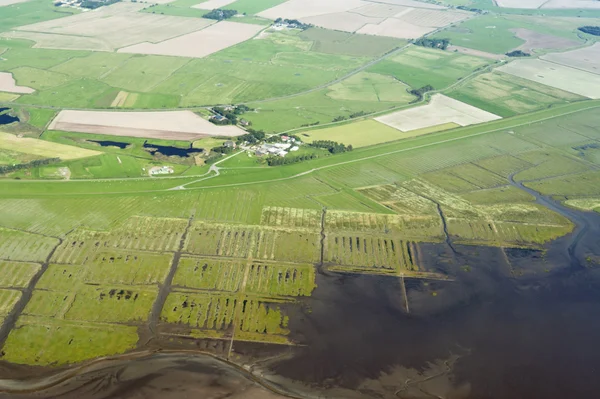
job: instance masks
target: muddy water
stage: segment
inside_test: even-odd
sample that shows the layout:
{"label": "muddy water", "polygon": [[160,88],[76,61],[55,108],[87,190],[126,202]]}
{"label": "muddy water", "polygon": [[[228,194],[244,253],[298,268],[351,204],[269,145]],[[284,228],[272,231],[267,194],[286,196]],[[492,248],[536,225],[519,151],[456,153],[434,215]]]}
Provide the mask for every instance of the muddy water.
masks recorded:
{"label": "muddy water", "polygon": [[[554,242],[544,251],[504,250],[500,248],[437,244],[425,244],[420,247],[421,260],[431,270],[447,274],[453,281],[405,280],[410,312],[406,312],[405,301],[399,279],[391,277],[347,275],[326,272],[318,273],[317,288],[312,297],[289,309],[292,338],[305,345],[292,348],[235,343],[233,360],[246,366],[250,372],[202,355],[176,354],[153,355],[143,359],[125,359],[86,371],[51,388],[28,394],[6,394],[0,397],[45,398],[188,398],[278,398],[286,392],[293,397],[370,398],[522,398],[533,399],[596,398],[600,389],[597,368],[600,363],[600,317],[600,215],[573,211],[535,193],[538,201],[571,219],[578,226],[573,233]],[[35,382],[26,382],[25,387],[40,388]]]}

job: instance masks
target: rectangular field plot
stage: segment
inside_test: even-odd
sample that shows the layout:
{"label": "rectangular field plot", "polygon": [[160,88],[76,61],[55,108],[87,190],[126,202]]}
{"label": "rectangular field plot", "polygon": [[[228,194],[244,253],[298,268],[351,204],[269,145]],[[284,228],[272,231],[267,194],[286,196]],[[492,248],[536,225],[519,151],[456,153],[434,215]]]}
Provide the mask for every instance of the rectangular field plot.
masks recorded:
{"label": "rectangular field plot", "polygon": [[517,172],[517,171],[526,169],[532,166],[532,164],[524,160],[511,155],[502,155],[498,156],[485,159],[475,162],[475,164],[496,174],[502,176],[507,177],[511,174]]}
{"label": "rectangular field plot", "polygon": [[226,291],[237,291],[240,287],[244,273],[245,266],[245,262],[236,262],[225,260],[206,259],[200,258],[182,257],[179,262],[175,276],[172,285],[175,286],[205,290]]}
{"label": "rectangular field plot", "polygon": [[169,295],[163,308],[161,316],[161,320],[168,323],[175,323],[184,325],[193,328],[211,331],[216,335],[223,334],[232,327],[235,316],[235,310],[238,299],[234,296],[227,296],[216,294],[192,294],[176,292]]}
{"label": "rectangular field plot", "polygon": [[309,296],[315,287],[315,268],[311,265],[298,265],[290,266],[254,263],[250,266],[248,276],[247,283],[245,288],[248,293],[260,294],[270,296]]}
{"label": "rectangular field plot", "polygon": [[398,111],[391,114],[375,118],[375,120],[404,132],[421,129],[448,123],[453,123],[463,126],[482,123],[502,118],[500,116],[490,113],[440,94],[433,95],[429,104],[405,110]]}
{"label": "rectangular field plot", "polygon": [[263,208],[261,222],[262,226],[280,226],[285,228],[302,229],[320,229],[321,219],[322,212],[318,210],[275,207],[268,206]]}
{"label": "rectangular field plot", "polygon": [[326,237],[325,261],[339,266],[332,268],[337,270],[356,271],[366,271],[384,274],[395,274],[403,270],[418,270],[418,265],[414,264],[411,243],[396,238],[376,236],[331,234]]}
{"label": "rectangular field plot", "polygon": [[16,303],[17,303],[21,296],[21,292],[16,290],[10,290],[0,289],[0,327],[3,320],[11,311]]}
{"label": "rectangular field plot", "polygon": [[5,261],[0,261],[0,287],[12,288],[10,287],[19,288],[27,287],[31,279],[40,269],[40,265],[32,263],[11,262]]}
{"label": "rectangular field plot", "polygon": [[49,266],[35,286],[36,290],[67,292],[71,290],[83,281],[85,274],[85,269],[83,266],[67,265],[61,265],[51,264]]}
{"label": "rectangular field plot", "polygon": [[163,282],[169,270],[172,260],[172,254],[147,254],[109,251],[96,253],[92,260],[86,266],[85,282],[107,284],[147,285],[151,285]]}
{"label": "rectangular field plot", "polygon": [[525,184],[529,187],[545,195],[558,195],[572,198],[578,196],[595,196],[600,195],[600,172],[594,171],[579,174],[547,179]]}
{"label": "rectangular field plot", "polygon": [[15,230],[0,228],[0,258],[8,260],[23,261],[35,261],[44,262],[55,246],[59,244],[58,239],[54,238],[31,234]]}
{"label": "rectangular field plot", "polygon": [[515,175],[515,179],[521,181],[534,180],[547,178],[570,174],[586,172],[591,168],[587,164],[571,158],[555,154],[549,154],[540,162],[536,162],[536,165],[522,171]]}
{"label": "rectangular field plot", "polygon": [[79,289],[76,293],[73,301],[64,317],[68,320],[75,320],[105,322],[117,323],[122,322],[143,322],[147,320],[151,310],[154,301],[157,295],[157,290],[140,290],[136,288],[114,288],[108,287],[86,287]]}
{"label": "rectangular field plot", "polygon": [[49,320],[22,316],[18,321],[17,326],[11,332],[3,348],[4,355],[3,359],[12,363],[42,365],[75,363],[97,357],[119,354],[134,348],[138,340],[137,327],[97,325],[81,325],[80,323],[56,322]]}
{"label": "rectangular field plot", "polygon": [[184,247],[184,251],[195,254],[201,255],[220,256],[246,258],[252,253],[260,237],[260,230],[256,227],[247,226],[234,228],[227,226],[212,225],[196,222],[191,227]]}
{"label": "rectangular field plot", "polygon": [[525,60],[521,59],[507,64],[499,68],[500,71],[569,92],[593,99],[600,99],[600,75],[598,75],[577,69],[537,59]]}
{"label": "rectangular field plot", "polygon": [[579,95],[506,73],[495,71],[490,73],[481,74],[467,81],[449,93],[450,97],[495,114],[505,117],[537,110],[552,104],[560,104],[585,99]]}
{"label": "rectangular field plot", "polygon": [[83,230],[77,230],[69,235],[59,247],[53,257],[53,262],[60,263],[85,263],[97,250],[120,249],[155,251],[175,251],[179,247],[181,239],[187,225],[187,220],[183,219],[132,217],[126,221],[123,225],[108,232],[102,232]]}
{"label": "rectangular field plot", "polygon": [[315,233],[292,231],[283,231],[263,230],[260,234],[254,258],[258,259],[284,261],[304,263],[315,263],[319,261],[320,255],[320,235]]}
{"label": "rectangular field plot", "polygon": [[480,189],[497,187],[508,184],[508,180],[496,174],[474,164],[469,163],[450,168],[445,170],[451,174],[464,180],[474,185]]}
{"label": "rectangular field plot", "polygon": [[[385,185],[375,186],[359,190],[363,194],[400,214],[419,215],[433,215],[437,216],[437,207],[432,201],[400,185],[391,185]],[[383,216],[377,216],[380,218]]]}
{"label": "rectangular field plot", "polygon": [[102,287],[76,286],[69,292],[55,292],[39,290],[35,290],[23,313],[27,315],[59,319],[116,323],[129,322],[143,322],[147,319],[158,291],[141,290],[137,288],[116,288],[109,286]]}
{"label": "rectangular field plot", "polygon": [[485,243],[485,245],[510,246],[525,246],[540,245],[569,233],[573,227],[569,225],[548,225],[521,223],[503,222],[493,222],[477,220],[461,219],[454,219],[450,218],[448,221],[448,230],[450,235],[454,237],[457,243],[470,244]]}
{"label": "rectangular field plot", "polygon": [[236,340],[242,340],[286,343],[287,339],[284,336],[290,332],[287,328],[288,322],[288,317],[283,315],[278,305],[247,298],[240,303],[240,322],[236,336]]}

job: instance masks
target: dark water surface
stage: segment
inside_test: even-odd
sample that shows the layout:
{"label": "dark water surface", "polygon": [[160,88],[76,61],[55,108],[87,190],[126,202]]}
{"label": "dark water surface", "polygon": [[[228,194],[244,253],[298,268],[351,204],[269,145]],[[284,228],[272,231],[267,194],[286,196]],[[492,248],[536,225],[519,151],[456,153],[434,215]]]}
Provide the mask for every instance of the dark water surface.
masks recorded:
{"label": "dark water surface", "polygon": [[99,144],[100,146],[105,147],[110,147],[108,146],[117,147],[123,149],[127,148],[131,143],[113,141],[97,140],[88,140],[88,141]]}
{"label": "dark water surface", "polygon": [[[122,360],[91,370],[52,388],[32,394],[19,395],[9,394],[0,397],[45,398],[276,398],[285,390],[293,397],[380,398],[572,399],[600,397],[600,264],[600,214],[572,211],[536,194],[539,202],[568,217],[578,225],[573,233],[554,242],[544,251],[454,245],[456,253],[444,244],[424,244],[420,246],[421,260],[431,270],[452,276],[452,281],[406,280],[408,302],[403,297],[400,278],[320,272],[317,277],[317,289],[301,305],[289,308],[291,337],[306,346],[279,348],[280,356],[267,355],[273,360],[261,360],[272,347],[235,342],[234,352],[249,371],[202,355],[174,354],[155,355],[142,360]],[[0,381],[0,390],[11,384]]]}
{"label": "dark water surface", "polygon": [[10,124],[14,122],[19,122],[20,120],[18,117],[9,115],[8,113],[2,114],[1,113],[7,110],[9,110],[9,108],[0,108],[0,120],[0,125],[5,125]]}
{"label": "dark water surface", "polygon": [[190,147],[186,149],[172,146],[163,146],[152,144],[145,142],[143,148],[147,150],[150,154],[154,156],[158,153],[166,156],[170,156],[189,157],[193,154],[202,153],[203,149],[193,148],[191,143]]}

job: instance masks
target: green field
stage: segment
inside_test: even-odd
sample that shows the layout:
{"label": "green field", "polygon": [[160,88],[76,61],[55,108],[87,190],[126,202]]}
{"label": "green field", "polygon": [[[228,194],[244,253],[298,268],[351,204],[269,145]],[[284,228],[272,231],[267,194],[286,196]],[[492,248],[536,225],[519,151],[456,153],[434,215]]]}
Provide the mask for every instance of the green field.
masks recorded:
{"label": "green field", "polygon": [[[525,43],[515,35],[510,29],[522,28],[531,30],[539,33],[567,38],[582,43],[575,29],[586,22],[570,19],[528,16],[502,15],[490,14],[471,19],[437,33],[433,36],[439,38],[449,38],[453,44],[497,54],[503,54]],[[542,10],[545,12],[550,10]]]}
{"label": "green field", "polygon": [[416,46],[412,46],[398,54],[379,63],[369,69],[368,71],[391,76],[400,81],[414,88],[419,88],[430,84],[436,89],[443,89],[468,76],[473,72],[490,64],[490,60],[433,49]]}
{"label": "green field", "polygon": [[480,75],[460,85],[454,89],[446,93],[449,96],[461,101],[501,116],[505,117],[537,110],[553,105],[583,100],[580,96],[531,81],[499,72],[493,72]]}
{"label": "green field", "polygon": [[309,143],[316,140],[332,140],[356,147],[366,146],[400,139],[411,136],[405,133],[373,120],[365,120],[335,127],[306,131],[301,134],[302,139]]}
{"label": "green field", "polygon": [[[454,267],[467,274],[471,266],[457,263],[484,253],[497,254],[518,281],[511,264],[512,254],[533,252],[543,262],[550,242],[572,232],[575,224],[512,182],[511,178],[578,210],[600,210],[600,102],[494,71],[505,62],[410,44],[406,40],[307,27],[302,29],[268,28],[271,22],[255,15],[284,0],[238,0],[222,7],[243,13],[230,21],[265,25],[258,36],[203,58],[195,58],[36,48],[31,41],[0,39],[0,71],[12,73],[18,84],[35,88],[35,93],[16,96],[0,93],[3,111],[21,118],[0,131],[0,165],[23,164],[45,158],[58,158],[49,164],[24,167],[0,177],[0,324],[0,356],[4,362],[55,367],[149,348],[199,350],[233,362],[251,362],[254,352],[270,357],[313,348],[299,325],[311,326],[326,306],[338,305],[326,277],[360,290],[369,278],[377,279],[377,290],[392,287],[388,312],[403,307],[413,317],[454,304],[441,295],[431,309],[421,296],[455,283],[479,284],[481,275],[455,276]],[[46,130],[54,116],[63,109],[188,109],[208,119],[216,105],[248,105],[242,117],[251,123],[233,151],[212,149],[236,138],[204,137],[191,141],[163,140]],[[451,39],[453,44],[501,54],[522,44],[510,29],[521,28],[583,42],[592,39],[575,32],[596,11],[546,10],[500,10],[489,0],[444,0],[451,6],[480,7],[490,13],[470,13],[470,18],[432,35]],[[481,124],[471,110],[456,110],[476,119],[471,126],[433,121],[432,127],[404,132],[375,121],[376,116],[427,103],[432,93],[410,91],[426,86],[503,118]],[[0,8],[0,32],[78,12],[36,0]],[[138,17],[182,16],[192,23],[208,11],[191,8],[202,0],[179,0],[147,6]],[[281,142],[283,133],[306,142],[285,165],[271,166],[274,159],[252,153],[265,142]],[[146,144],[210,150],[216,157],[151,155]],[[172,176],[149,177],[150,167],[172,166]],[[352,150],[335,145],[318,148],[307,145],[318,140],[352,145]],[[486,273],[506,273],[493,262],[484,265]],[[389,11],[393,6],[377,4],[365,12]],[[319,155],[309,161],[298,156],[311,153]]]}
{"label": "green field", "polygon": [[335,54],[344,54],[356,56],[375,56],[384,54],[396,48],[406,45],[406,41],[401,39],[355,34],[318,28],[311,28],[298,35],[303,39],[312,42],[311,50],[319,52]]}

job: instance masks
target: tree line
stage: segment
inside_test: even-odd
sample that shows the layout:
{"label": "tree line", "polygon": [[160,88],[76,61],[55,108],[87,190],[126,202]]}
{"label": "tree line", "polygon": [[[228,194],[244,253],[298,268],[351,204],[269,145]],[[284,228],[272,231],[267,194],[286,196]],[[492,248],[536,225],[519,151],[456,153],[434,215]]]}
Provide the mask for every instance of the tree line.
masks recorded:
{"label": "tree line", "polygon": [[504,55],[506,55],[510,57],[528,57],[531,55],[528,53],[524,52],[520,50],[516,50],[514,51],[508,52]]}
{"label": "tree line", "polygon": [[300,162],[319,158],[319,155],[315,153],[308,153],[310,154],[305,154],[294,156],[278,157],[280,156],[271,156],[266,159],[268,166],[277,166],[296,163]]}
{"label": "tree line", "polygon": [[211,19],[215,20],[220,21],[231,18],[239,13],[235,10],[229,10],[215,9],[204,15],[203,14],[203,18]]}
{"label": "tree line", "polygon": [[353,150],[352,144],[347,146],[342,143],[337,142],[329,140],[318,140],[311,143],[307,144],[312,147],[325,149],[332,154],[341,153],[351,151]]}
{"label": "tree line", "polygon": [[446,50],[447,48],[450,44],[450,40],[448,39],[437,39],[421,38],[414,41],[413,44],[424,47],[441,49],[442,50]]}
{"label": "tree line", "polygon": [[47,159],[35,160],[31,161],[27,163],[11,165],[0,165],[0,174],[5,174],[13,172],[18,170],[27,169],[32,167],[36,167],[60,162],[62,160],[59,158],[45,158]]}

